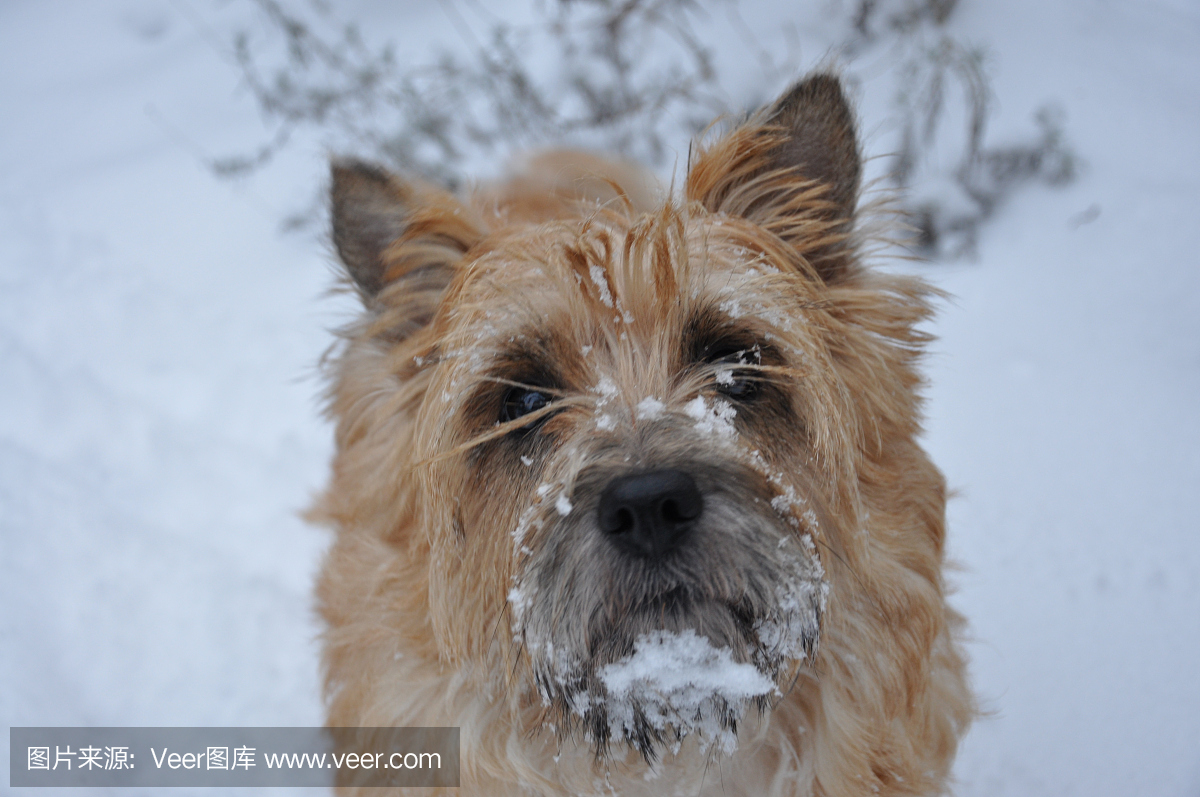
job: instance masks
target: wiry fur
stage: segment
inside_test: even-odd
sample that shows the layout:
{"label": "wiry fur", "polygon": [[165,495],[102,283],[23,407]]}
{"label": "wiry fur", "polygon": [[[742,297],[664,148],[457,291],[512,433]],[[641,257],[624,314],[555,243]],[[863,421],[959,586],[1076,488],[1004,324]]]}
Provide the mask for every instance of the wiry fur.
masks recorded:
{"label": "wiry fur", "polygon": [[[920,416],[916,362],[927,339],[917,327],[929,315],[929,289],[916,278],[875,273],[859,263],[854,214],[861,170],[852,121],[836,79],[819,74],[693,158],[683,199],[654,200],[626,169],[557,153],[506,185],[483,188],[465,202],[354,162],[335,165],[335,240],[367,308],[333,361],[331,413],[338,423],[332,482],[313,515],[338,530],[318,585],[331,726],[459,726],[463,794],[929,795],[943,792],[958,739],[973,713],[956,635],[962,620],[947,606],[942,576],[945,482],[916,442]],[[738,736],[737,750],[727,754],[684,724],[615,726],[604,715],[599,669],[628,655],[638,634],[657,628],[698,631],[771,677],[779,690],[718,723]],[[693,554],[679,556],[676,569],[626,567],[592,530],[596,493],[615,472],[665,465],[695,472],[710,506]],[[758,403],[721,416],[721,367],[692,350],[721,335],[753,341],[758,358],[738,371],[758,385]],[[509,386],[532,383],[553,393],[553,404],[517,422],[499,424],[497,408]],[[801,645],[775,656],[754,630],[781,617],[804,625]],[[784,618],[766,586],[783,579],[812,601]],[[548,641],[575,659],[556,665]],[[661,603],[671,589],[686,605]],[[516,429],[545,415],[535,432]]]}

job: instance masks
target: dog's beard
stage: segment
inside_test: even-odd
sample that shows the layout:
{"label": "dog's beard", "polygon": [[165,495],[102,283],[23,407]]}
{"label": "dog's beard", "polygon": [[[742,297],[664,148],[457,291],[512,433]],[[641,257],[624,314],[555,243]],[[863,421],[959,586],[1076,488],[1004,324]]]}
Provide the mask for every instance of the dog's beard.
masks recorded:
{"label": "dog's beard", "polygon": [[607,756],[611,742],[625,742],[653,763],[663,748],[676,749],[685,737],[696,735],[701,748],[733,752],[739,724],[748,710],[764,711],[789,688],[798,667],[815,653],[827,587],[809,535],[781,500],[747,499],[746,480],[713,473],[705,482],[705,512],[690,544],[665,561],[648,562],[622,554],[594,528],[595,491],[584,477],[573,492],[572,511],[565,517],[555,510],[539,515],[533,507],[524,522],[538,529],[541,547],[531,552],[510,595],[516,636],[530,657],[537,686],[549,714],[548,724],[564,734],[580,728],[600,758]]}

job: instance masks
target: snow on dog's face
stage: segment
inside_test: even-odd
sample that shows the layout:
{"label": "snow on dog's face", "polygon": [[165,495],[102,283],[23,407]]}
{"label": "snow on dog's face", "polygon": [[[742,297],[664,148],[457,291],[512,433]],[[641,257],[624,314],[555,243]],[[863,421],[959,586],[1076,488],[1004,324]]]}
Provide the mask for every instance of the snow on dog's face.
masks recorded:
{"label": "snow on dog's face", "polygon": [[492,220],[437,192],[415,188],[357,163],[335,170],[335,236],[340,252],[373,311],[361,334],[374,342],[347,352],[342,382],[382,368],[396,377],[392,391],[362,391],[362,401],[386,402],[395,427],[399,521],[420,530],[408,541],[414,556],[428,557],[428,615],[440,662],[491,670],[497,687],[541,702],[543,724],[565,732],[580,728],[602,756],[612,741],[626,742],[651,760],[659,748],[696,733],[702,745],[732,750],[738,723],[748,708],[764,709],[789,689],[819,644],[828,585],[822,550],[838,550],[833,517],[846,515],[858,431],[854,403],[839,376],[838,320],[825,292],[855,266],[847,238],[861,171],[851,119],[835,80],[817,77],[801,84],[754,123],[718,142],[690,170],[686,201],[641,214],[616,200],[534,225]]}

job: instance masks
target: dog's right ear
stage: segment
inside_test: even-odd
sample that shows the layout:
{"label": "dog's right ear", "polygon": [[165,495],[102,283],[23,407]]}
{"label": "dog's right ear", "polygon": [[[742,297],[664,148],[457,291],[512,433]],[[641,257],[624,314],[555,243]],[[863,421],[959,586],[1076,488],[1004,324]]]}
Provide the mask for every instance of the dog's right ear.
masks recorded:
{"label": "dog's right ear", "polygon": [[448,192],[404,181],[380,167],[350,158],[333,161],[331,201],[334,245],[341,260],[368,307],[397,291],[411,311],[410,326],[414,328],[427,323],[464,253],[482,237],[463,206]]}
{"label": "dog's right ear", "polygon": [[855,118],[839,78],[835,74],[815,73],[798,82],[773,103],[700,154],[688,173],[687,196],[699,201],[711,211],[745,218],[776,234],[796,248],[827,284],[841,280],[852,267],[851,236],[862,176],[862,160],[857,140]]}

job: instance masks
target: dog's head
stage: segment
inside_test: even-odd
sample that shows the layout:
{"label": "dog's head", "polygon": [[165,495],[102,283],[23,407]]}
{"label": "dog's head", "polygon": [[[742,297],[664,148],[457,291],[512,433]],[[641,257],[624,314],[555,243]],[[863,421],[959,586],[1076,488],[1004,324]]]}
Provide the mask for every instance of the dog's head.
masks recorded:
{"label": "dog's head", "polygon": [[591,200],[555,188],[534,208],[520,198],[470,205],[356,162],[334,166],[335,245],[369,311],[340,362],[335,405],[343,454],[343,509],[403,551],[420,579],[394,588],[420,591],[436,656],[543,706],[542,722],[564,731],[582,727],[601,755],[613,740],[627,742],[647,757],[690,733],[727,749],[747,708],[767,709],[811,665],[823,632],[827,602],[858,556],[860,466],[884,439],[915,431],[910,325],[926,311],[918,295],[895,299],[875,319],[863,289],[853,226],[862,169],[853,119],[836,78],[818,74],[694,157],[683,200],[639,213],[618,186]]}

